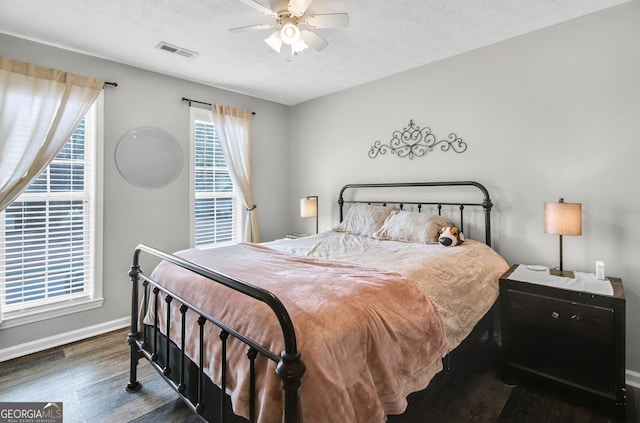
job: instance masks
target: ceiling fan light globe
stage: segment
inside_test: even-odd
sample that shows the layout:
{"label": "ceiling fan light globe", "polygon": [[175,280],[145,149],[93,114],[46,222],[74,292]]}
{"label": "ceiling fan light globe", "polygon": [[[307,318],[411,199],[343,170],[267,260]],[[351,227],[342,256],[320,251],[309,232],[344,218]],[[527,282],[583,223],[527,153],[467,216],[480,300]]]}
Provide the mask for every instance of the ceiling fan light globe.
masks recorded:
{"label": "ceiling fan light globe", "polygon": [[280,32],[278,31],[274,31],[268,38],[264,39],[265,43],[271,48],[278,53],[280,53],[281,47],[283,43],[283,42],[280,36]]}
{"label": "ceiling fan light globe", "polygon": [[308,47],[301,38],[298,41],[292,44],[291,45],[291,53],[295,55],[302,52],[303,51]]}
{"label": "ceiling fan light globe", "polygon": [[290,45],[293,45],[300,40],[300,31],[297,26],[291,23],[286,23],[280,31],[280,37],[283,43]]}

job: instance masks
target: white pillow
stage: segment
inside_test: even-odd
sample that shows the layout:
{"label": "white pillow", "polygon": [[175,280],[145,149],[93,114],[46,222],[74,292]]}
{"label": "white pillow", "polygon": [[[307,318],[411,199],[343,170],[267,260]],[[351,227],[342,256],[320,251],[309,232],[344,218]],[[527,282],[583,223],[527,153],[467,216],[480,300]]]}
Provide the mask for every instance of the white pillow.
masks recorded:
{"label": "white pillow", "polygon": [[335,231],[344,232],[348,232],[354,235],[359,235],[371,237],[380,229],[389,215],[394,212],[391,208],[383,206],[360,203],[356,203],[349,208],[345,217],[341,223],[334,228]]}
{"label": "white pillow", "polygon": [[373,238],[384,240],[390,240],[419,243],[428,244],[436,244],[438,241],[439,232],[442,227],[455,226],[452,222],[438,215],[431,215],[415,212],[397,212],[388,217],[381,228],[373,235]]}

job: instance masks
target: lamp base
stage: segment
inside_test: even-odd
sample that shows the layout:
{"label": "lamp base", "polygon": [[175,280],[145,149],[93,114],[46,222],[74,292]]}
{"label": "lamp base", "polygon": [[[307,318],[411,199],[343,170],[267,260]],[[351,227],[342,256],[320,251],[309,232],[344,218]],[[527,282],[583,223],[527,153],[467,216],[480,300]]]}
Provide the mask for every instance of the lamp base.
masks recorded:
{"label": "lamp base", "polygon": [[573,271],[567,271],[555,269],[550,269],[550,274],[554,276],[564,277],[572,279],[576,279]]}

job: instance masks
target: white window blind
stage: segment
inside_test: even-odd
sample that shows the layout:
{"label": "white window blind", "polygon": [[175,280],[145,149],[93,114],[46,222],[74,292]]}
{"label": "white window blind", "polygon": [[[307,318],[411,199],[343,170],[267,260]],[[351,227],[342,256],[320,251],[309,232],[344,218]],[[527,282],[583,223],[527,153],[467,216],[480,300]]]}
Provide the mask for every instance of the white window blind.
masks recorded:
{"label": "white window blind", "polygon": [[95,104],[83,119],[63,148],[52,162],[22,194],[0,214],[0,299],[5,318],[18,317],[23,314],[50,310],[52,305],[56,306],[84,300],[93,300],[101,291],[96,282],[96,185],[96,157],[97,113]]}
{"label": "white window blind", "polygon": [[211,111],[191,108],[192,166],[193,193],[192,238],[194,246],[202,248],[240,242],[240,219],[241,209],[217,135],[211,119]]}

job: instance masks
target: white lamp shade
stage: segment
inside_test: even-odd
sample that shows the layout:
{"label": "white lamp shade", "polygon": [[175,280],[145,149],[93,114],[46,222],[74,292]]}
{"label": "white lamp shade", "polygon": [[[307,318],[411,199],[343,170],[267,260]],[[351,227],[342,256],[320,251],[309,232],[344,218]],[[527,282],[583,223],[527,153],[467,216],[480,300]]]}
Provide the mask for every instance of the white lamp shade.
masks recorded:
{"label": "white lamp shade", "polygon": [[300,217],[317,217],[318,211],[317,203],[319,199],[316,197],[308,197],[300,199]]}
{"label": "white lamp shade", "polygon": [[301,38],[299,40],[292,44],[291,46],[291,50],[292,54],[296,54],[300,53],[305,50],[308,47]]}
{"label": "white lamp shade", "polygon": [[582,235],[582,207],[581,203],[565,203],[562,201],[555,203],[544,203],[544,233],[560,235],[570,235],[575,236]]}
{"label": "white lamp shade", "polygon": [[280,53],[281,47],[283,43],[280,36],[280,31],[274,31],[268,38],[264,39],[265,43],[275,51],[279,53]]}

